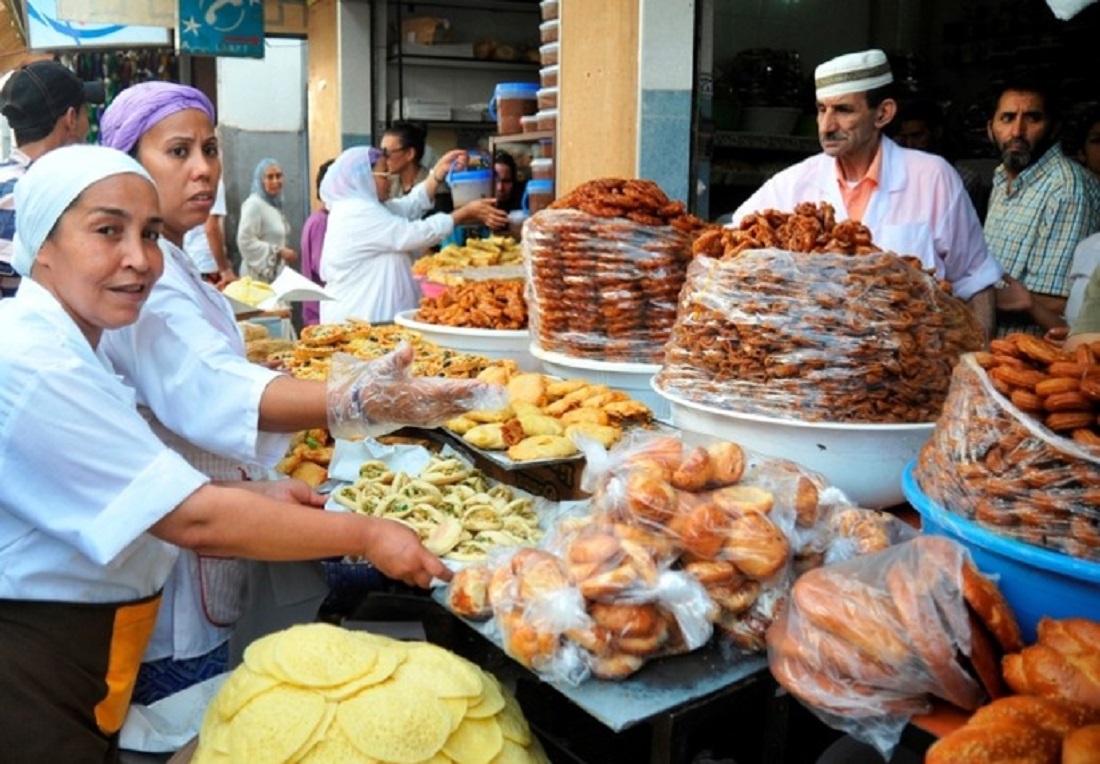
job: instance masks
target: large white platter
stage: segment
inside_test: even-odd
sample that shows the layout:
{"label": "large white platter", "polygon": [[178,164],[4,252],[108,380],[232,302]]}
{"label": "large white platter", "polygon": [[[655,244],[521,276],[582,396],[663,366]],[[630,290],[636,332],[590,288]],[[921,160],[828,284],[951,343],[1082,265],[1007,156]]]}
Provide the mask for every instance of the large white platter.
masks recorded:
{"label": "large white platter", "polygon": [[629,393],[632,397],[649,406],[658,420],[667,421],[669,414],[669,403],[654,391],[651,385],[652,378],[662,367],[658,364],[650,364],[615,362],[576,358],[540,348],[536,343],[531,343],[529,350],[532,356],[541,362],[545,374],[565,378],[582,378],[593,384],[600,384]]}
{"label": "large white platter", "polygon": [[767,455],[789,459],[822,474],[853,501],[864,507],[878,509],[903,504],[902,476],[906,465],[916,457],[934,429],[934,423],[895,424],[869,424],[826,422],[802,422],[724,410],[688,400],[653,387],[655,391],[670,403],[672,425],[682,429],[735,441],[746,447]]}
{"label": "large white platter", "polygon": [[495,359],[510,359],[515,361],[523,371],[541,371],[541,363],[529,352],[530,338],[529,330],[499,330],[456,327],[428,323],[419,321],[414,318],[416,309],[398,313],[393,320],[395,324],[418,331],[428,340],[442,347],[474,353]]}

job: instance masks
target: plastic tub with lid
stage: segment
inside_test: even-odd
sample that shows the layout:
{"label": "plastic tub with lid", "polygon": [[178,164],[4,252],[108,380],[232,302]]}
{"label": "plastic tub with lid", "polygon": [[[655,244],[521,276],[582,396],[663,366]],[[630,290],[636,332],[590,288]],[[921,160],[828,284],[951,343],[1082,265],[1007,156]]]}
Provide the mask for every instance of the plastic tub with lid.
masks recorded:
{"label": "plastic tub with lid", "polygon": [[492,169],[477,169],[458,171],[452,169],[447,176],[447,182],[451,190],[454,207],[457,208],[481,198],[491,197],[493,191]]}
{"label": "plastic tub with lid", "polygon": [[532,179],[527,182],[522,200],[522,209],[531,215],[546,207],[554,201],[554,180],[538,179]]}
{"label": "plastic tub with lid", "polygon": [[524,222],[528,219],[529,215],[524,209],[509,211],[508,215],[509,229],[509,235],[513,237],[516,241],[522,240],[522,229]]}
{"label": "plastic tub with lid", "polygon": [[541,66],[549,66],[559,64],[559,58],[560,42],[545,43],[539,47],[540,59]]}
{"label": "plastic tub with lid", "polygon": [[537,112],[538,120],[538,127],[539,131],[551,131],[556,130],[558,114],[558,109],[544,109]]}
{"label": "plastic tub with lid", "polygon": [[554,176],[554,162],[553,158],[540,157],[532,159],[530,163],[531,178],[538,180],[553,180]]}
{"label": "plastic tub with lid", "polygon": [[526,115],[520,118],[521,130],[523,133],[538,132],[538,117],[536,113],[532,115]]}
{"label": "plastic tub with lid", "polygon": [[558,87],[542,88],[537,91],[537,102],[538,110],[552,109],[558,107]]}
{"label": "plastic tub with lid", "polygon": [[540,42],[545,43],[557,42],[559,39],[559,22],[557,18],[545,21],[539,25],[540,33]]}
{"label": "plastic tub with lid", "polygon": [[560,65],[556,65],[545,66],[540,69],[540,84],[542,88],[558,87],[558,78],[560,69]]}
{"label": "plastic tub with lid", "polygon": [[537,110],[539,83],[512,82],[510,83],[498,83],[494,90],[494,94],[489,104],[489,114],[497,123],[498,133],[504,135],[518,134],[523,129],[520,120],[523,116],[535,114]]}
{"label": "plastic tub with lid", "polygon": [[551,137],[538,139],[538,153],[541,158],[554,158],[554,139]]}
{"label": "plastic tub with lid", "polygon": [[559,0],[542,0],[539,4],[540,6],[541,16],[543,20],[550,20],[557,19],[559,14]]}

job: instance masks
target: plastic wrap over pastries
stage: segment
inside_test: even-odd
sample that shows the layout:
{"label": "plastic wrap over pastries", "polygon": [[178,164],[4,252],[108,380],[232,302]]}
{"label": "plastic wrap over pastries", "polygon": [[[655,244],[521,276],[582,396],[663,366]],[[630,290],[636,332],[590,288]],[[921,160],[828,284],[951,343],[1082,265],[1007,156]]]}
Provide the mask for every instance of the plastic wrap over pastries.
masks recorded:
{"label": "plastic wrap over pastries", "polygon": [[743,251],[728,260],[698,256],[690,265],[679,303],[678,315],[656,383],[662,390],[702,404],[735,411],[802,420],[874,423],[929,422],[938,416],[949,385],[951,368],[962,353],[979,349],[984,342],[981,328],[963,303],[942,290],[933,277],[913,265],[911,259],[881,252],[862,254],[802,253],[772,249]]}
{"label": "plastic wrap over pastries", "polygon": [[[1087,395],[1095,381],[1100,380],[1100,366],[1068,360],[1060,350],[1036,337],[993,340],[994,353],[967,354],[956,368],[942,417],[920,456],[915,474],[923,491],[937,503],[997,534],[1092,561],[1100,561],[1100,447],[1094,446],[1099,398]],[[1097,377],[1083,374],[1089,368],[1097,368]],[[1033,358],[1041,353],[1048,361]]]}
{"label": "plastic wrap over pastries", "polygon": [[495,618],[506,651],[523,664],[559,681],[579,682],[586,678],[619,679],[631,675],[652,658],[687,652],[703,645],[717,628],[728,645],[745,652],[763,651],[765,632],[785,600],[796,572],[832,561],[882,549],[904,537],[905,530],[889,516],[851,506],[842,494],[817,475],[787,461],[760,456],[732,442],[718,441],[693,446],[673,436],[636,432],[610,451],[588,444],[584,488],[593,495],[585,513],[563,518],[550,530],[540,550],[520,550],[458,572],[447,591],[448,606],[456,613],[474,619]]}
{"label": "plastic wrap over pastries", "polygon": [[788,606],[766,634],[770,667],[776,680],[830,725],[875,746],[888,758],[910,716],[929,710],[929,697],[942,698],[964,709],[975,709],[985,697],[1005,695],[999,665],[1001,655],[1019,650],[1023,643],[1014,616],[995,585],[975,568],[964,548],[950,539],[923,535],[883,551],[804,573],[794,584]]}
{"label": "plastic wrap over pastries", "polygon": [[595,360],[658,364],[676,316],[676,302],[692,252],[692,235],[704,225],[698,219],[686,214],[682,202],[672,201],[651,181],[610,179],[587,182],[553,203],[552,208],[535,213],[525,224],[523,242],[532,335],[542,349]]}

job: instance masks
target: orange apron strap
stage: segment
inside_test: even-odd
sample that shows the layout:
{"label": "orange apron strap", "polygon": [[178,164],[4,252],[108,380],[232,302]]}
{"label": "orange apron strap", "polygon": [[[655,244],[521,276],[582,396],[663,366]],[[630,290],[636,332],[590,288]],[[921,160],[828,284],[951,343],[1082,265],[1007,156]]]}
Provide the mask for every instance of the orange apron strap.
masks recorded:
{"label": "orange apron strap", "polygon": [[150,599],[118,607],[115,612],[105,679],[107,688],[106,696],[97,703],[94,709],[96,723],[103,733],[110,735],[121,729],[128,709],[143,655],[153,632],[161,597],[158,595]]}

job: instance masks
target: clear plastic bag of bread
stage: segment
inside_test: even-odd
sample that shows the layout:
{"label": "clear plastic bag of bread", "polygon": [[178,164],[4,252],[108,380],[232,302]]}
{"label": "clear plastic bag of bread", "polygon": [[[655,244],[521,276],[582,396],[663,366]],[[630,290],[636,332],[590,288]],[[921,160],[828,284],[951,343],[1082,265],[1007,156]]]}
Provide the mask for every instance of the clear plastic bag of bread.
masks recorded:
{"label": "clear plastic bag of bread", "polygon": [[936,280],[908,259],[884,251],[857,255],[761,249],[744,251],[725,260],[698,255],[690,265],[662,368],[655,377],[655,386],[671,395],[721,409],[794,420],[857,423],[907,423],[935,421],[947,393],[951,370],[961,353],[981,348],[985,339],[981,328],[964,303],[946,292]]}
{"label": "clear plastic bag of bread", "polygon": [[552,552],[531,548],[520,548],[496,556],[487,568],[489,574],[485,589],[486,601],[492,613],[491,627],[497,629],[501,645],[506,653],[526,667],[549,679],[575,685],[588,677],[587,656],[573,643],[565,639],[566,632],[587,628],[591,622],[586,612],[586,603],[577,588],[570,580],[568,572],[562,560]]}
{"label": "clear plastic bag of bread", "polygon": [[[993,340],[993,353],[967,354],[956,367],[943,415],[921,452],[914,475],[922,491],[940,506],[1002,536],[1095,562],[1100,561],[1100,446],[1090,445],[1094,437],[1100,443],[1096,422],[1100,407],[1100,386],[1097,401],[1080,392],[1092,390],[1093,376],[1079,376],[1095,367],[1100,383],[1100,365],[1072,360],[1058,348],[1037,337]],[[1078,408],[1061,409],[1063,402]],[[1065,388],[1063,392],[1040,393]]]}
{"label": "clear plastic bag of bread", "polygon": [[910,717],[930,710],[931,698],[936,697],[971,711],[987,698],[1006,694],[1000,671],[1001,656],[1021,649],[1020,631],[1011,610],[995,585],[977,570],[964,547],[945,537],[922,535],[883,551],[809,571],[795,581],[789,602],[767,633],[768,663],[777,681],[830,726],[874,746],[888,759]]}
{"label": "clear plastic bag of bread", "polygon": [[810,540],[817,540],[820,514],[835,504],[848,504],[842,493],[830,488],[824,478],[787,460],[773,458],[745,449],[736,443],[707,437],[635,431],[609,451],[585,446],[586,464],[581,486],[591,494],[592,515],[600,520],[565,544],[563,556],[571,564],[625,547],[627,564],[615,560],[592,574],[580,567],[574,575],[581,589],[601,592],[614,580],[653,580],[662,569],[679,569],[700,583],[715,606],[712,617],[729,642],[744,651],[758,652],[764,649],[764,636],[793,579],[791,561],[805,549],[809,560]]}
{"label": "clear plastic bag of bread", "polygon": [[[628,217],[629,208],[618,208],[595,201],[584,206],[592,212],[571,208],[543,209],[525,222],[523,242],[529,329],[541,349],[601,361],[659,364],[676,316],[678,295],[691,259],[691,235],[667,223],[669,218],[653,214]],[[611,198],[613,192],[591,191]]]}

